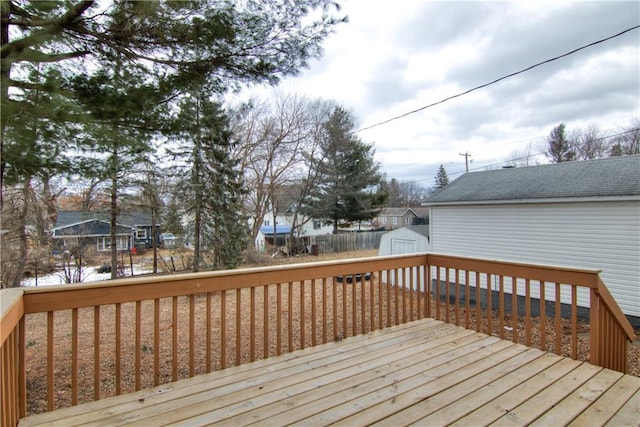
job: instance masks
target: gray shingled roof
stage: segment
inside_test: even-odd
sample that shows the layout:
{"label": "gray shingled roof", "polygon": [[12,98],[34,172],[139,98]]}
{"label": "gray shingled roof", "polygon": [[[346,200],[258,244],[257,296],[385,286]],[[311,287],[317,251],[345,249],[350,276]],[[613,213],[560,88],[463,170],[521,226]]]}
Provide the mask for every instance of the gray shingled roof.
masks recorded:
{"label": "gray shingled roof", "polygon": [[[110,214],[107,212],[91,212],[69,211],[59,211],[56,226],[56,228],[78,223],[88,220],[95,219],[106,221],[110,221]],[[117,223],[120,224],[130,226],[151,226],[151,216],[144,213],[124,213],[117,216]]]}
{"label": "gray shingled roof", "polygon": [[409,229],[415,232],[428,238],[429,238],[429,226],[427,225],[414,225],[412,226],[406,226],[405,228]]}
{"label": "gray shingled roof", "polygon": [[444,203],[463,202],[513,201],[543,199],[591,198],[611,197],[640,196],[640,155],[635,155],[585,161],[580,161],[525,167],[466,173],[427,199],[426,205]]}

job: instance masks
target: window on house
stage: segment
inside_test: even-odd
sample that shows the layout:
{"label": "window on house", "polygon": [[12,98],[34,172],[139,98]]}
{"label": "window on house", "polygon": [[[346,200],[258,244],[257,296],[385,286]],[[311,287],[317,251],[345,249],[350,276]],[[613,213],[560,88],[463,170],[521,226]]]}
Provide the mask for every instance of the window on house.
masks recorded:
{"label": "window on house", "polygon": [[313,229],[316,230],[321,229],[321,221],[319,220],[313,220]]}
{"label": "window on house", "polygon": [[135,235],[136,239],[146,239],[147,237],[147,229],[145,228],[137,228],[136,231]]}
{"label": "window on house", "polygon": [[393,217],[393,225],[397,225],[398,221],[398,218],[397,217]]}
{"label": "window on house", "polygon": [[411,218],[409,217],[405,217],[405,225],[409,225],[410,223]]}
{"label": "window on house", "polygon": [[122,236],[117,238],[117,250],[127,250],[128,248],[128,241],[127,237],[122,237]]}
{"label": "window on house", "polygon": [[386,224],[387,222],[387,217],[383,217],[382,220],[382,224]]}
{"label": "window on house", "polygon": [[268,220],[264,220],[263,225],[266,226],[270,226],[270,221]]}
{"label": "window on house", "polygon": [[[111,249],[111,239],[108,237],[103,237],[98,239],[98,251],[107,251]],[[127,237],[119,236],[116,241],[117,246],[116,247],[117,250],[124,250],[128,249],[128,241]]]}
{"label": "window on house", "polygon": [[98,243],[98,251],[104,251],[109,250],[111,246],[111,242],[110,238],[106,237],[101,237],[103,238],[99,238]]}

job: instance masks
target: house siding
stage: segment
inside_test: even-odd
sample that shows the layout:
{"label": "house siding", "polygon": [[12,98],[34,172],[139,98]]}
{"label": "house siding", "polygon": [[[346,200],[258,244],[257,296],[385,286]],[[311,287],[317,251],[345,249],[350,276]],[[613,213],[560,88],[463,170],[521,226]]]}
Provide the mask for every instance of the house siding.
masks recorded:
{"label": "house siding", "polygon": [[[624,201],[515,204],[432,206],[430,233],[433,251],[439,253],[473,257],[597,269],[602,270],[601,277],[625,314],[640,317],[640,201]],[[589,303],[588,292],[578,294],[578,304],[587,307]]]}

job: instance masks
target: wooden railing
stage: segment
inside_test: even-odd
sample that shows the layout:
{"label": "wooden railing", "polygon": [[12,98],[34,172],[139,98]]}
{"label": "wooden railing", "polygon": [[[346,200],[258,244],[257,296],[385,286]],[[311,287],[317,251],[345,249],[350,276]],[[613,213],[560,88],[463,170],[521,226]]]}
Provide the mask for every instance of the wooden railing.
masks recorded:
{"label": "wooden railing", "polygon": [[0,353],[0,419],[2,427],[16,425],[23,414],[19,413],[20,402],[24,401],[24,372],[23,368],[24,346],[19,344],[24,343],[24,316],[23,291],[18,289],[0,290],[0,342],[1,346]]}
{"label": "wooden railing", "polygon": [[[419,254],[166,276],[136,278],[88,284],[2,291],[2,350],[1,377],[2,425],[15,425],[20,417],[149,387],[251,361],[427,317],[432,317],[575,358],[589,357],[578,353],[579,329],[577,295],[581,288],[590,296],[590,359],[592,363],[623,371],[626,367],[626,344],[634,332],[595,271],[539,266],[429,254]],[[561,313],[568,308],[568,318]]]}
{"label": "wooden railing", "polygon": [[[428,261],[431,277],[427,280],[436,284],[431,291],[434,296],[435,307],[431,317],[486,333],[573,358],[587,360],[597,365],[623,372],[627,371],[627,343],[635,338],[632,327],[600,278],[598,270],[592,270],[536,265],[429,254]],[[589,304],[590,310],[578,306],[578,295],[582,291]],[[582,340],[584,354],[579,354],[579,344]],[[578,337],[588,332],[588,341]]]}

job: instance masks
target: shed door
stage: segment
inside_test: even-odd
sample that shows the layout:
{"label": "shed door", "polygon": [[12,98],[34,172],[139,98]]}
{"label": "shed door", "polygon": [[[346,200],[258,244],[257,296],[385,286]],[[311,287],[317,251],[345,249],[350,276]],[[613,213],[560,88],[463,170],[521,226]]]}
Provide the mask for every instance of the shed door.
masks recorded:
{"label": "shed door", "polygon": [[401,239],[391,239],[391,255],[415,253],[417,252],[417,240]]}

